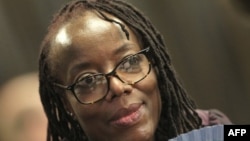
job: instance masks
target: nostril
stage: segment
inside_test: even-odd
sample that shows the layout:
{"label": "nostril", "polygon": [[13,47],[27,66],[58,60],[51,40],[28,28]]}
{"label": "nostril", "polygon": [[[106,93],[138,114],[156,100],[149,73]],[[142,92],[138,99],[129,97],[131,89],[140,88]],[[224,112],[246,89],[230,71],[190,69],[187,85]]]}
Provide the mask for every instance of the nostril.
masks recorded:
{"label": "nostril", "polygon": [[111,101],[116,97],[118,96],[114,94],[115,95],[111,95],[110,99],[109,97],[110,101]]}
{"label": "nostril", "polygon": [[133,83],[129,84],[124,84],[124,94],[130,94],[132,92],[133,88]]}
{"label": "nostril", "polygon": [[118,93],[120,94],[116,93],[112,92],[114,91],[109,91],[105,98],[106,100],[110,102],[116,98],[121,96],[122,94],[123,93]]}
{"label": "nostril", "polygon": [[124,89],[124,91],[120,93],[116,93],[110,92],[109,93],[106,97],[105,99],[110,102],[116,98],[118,98],[122,96],[126,96],[130,94],[132,92],[132,88],[131,90],[129,89]]}
{"label": "nostril", "polygon": [[121,80],[115,77],[110,77],[109,82],[109,91],[106,97],[106,100],[110,101],[117,97],[120,97],[122,95],[129,95],[127,94],[131,93],[132,89],[132,84],[122,83],[124,82],[120,81]]}

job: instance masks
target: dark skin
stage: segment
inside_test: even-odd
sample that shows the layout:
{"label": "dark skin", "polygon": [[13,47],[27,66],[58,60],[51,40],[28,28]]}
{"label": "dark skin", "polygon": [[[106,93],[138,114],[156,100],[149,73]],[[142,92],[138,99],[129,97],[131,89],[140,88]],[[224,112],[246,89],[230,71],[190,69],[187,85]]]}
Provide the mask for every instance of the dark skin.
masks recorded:
{"label": "dark skin", "polygon": [[[110,77],[109,87],[109,91],[104,99],[94,104],[88,105],[84,105],[79,103],[70,91],[65,91],[66,94],[64,98],[66,107],[73,115],[77,120],[90,141],[126,141],[130,140],[137,141],[154,141],[154,134],[160,117],[161,107],[161,100],[156,77],[156,72],[153,68],[148,76],[140,82],[133,85],[125,84],[115,77]],[[61,82],[59,82],[65,85],[69,85],[75,82],[80,76],[90,73],[110,73],[122,59],[129,55],[135,54],[143,48],[135,34],[127,27],[130,37],[129,41],[118,24],[103,20],[99,15],[91,11],[87,11],[81,16],[71,20],[61,26],[52,41],[53,47],[50,56],[53,72]],[[135,107],[135,112],[123,116],[117,119],[112,119],[122,110],[127,110],[132,108]],[[123,22],[110,15],[107,16],[125,25]]]}

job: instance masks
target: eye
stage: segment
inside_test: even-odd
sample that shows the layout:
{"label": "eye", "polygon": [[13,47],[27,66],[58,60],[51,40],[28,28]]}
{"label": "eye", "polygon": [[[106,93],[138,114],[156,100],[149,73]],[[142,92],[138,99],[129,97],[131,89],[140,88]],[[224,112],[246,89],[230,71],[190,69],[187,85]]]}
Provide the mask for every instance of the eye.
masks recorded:
{"label": "eye", "polygon": [[95,91],[98,87],[106,85],[107,81],[104,75],[102,74],[87,74],[86,76],[86,74],[82,77],[80,77],[80,78],[76,84],[74,88],[75,93],[78,94],[90,94]]}
{"label": "eye", "polygon": [[89,75],[85,75],[78,80],[77,85],[78,86],[83,87],[84,88],[93,86],[96,82],[96,79],[94,75],[88,74]]}
{"label": "eye", "polygon": [[85,74],[84,76],[80,77],[80,80],[79,78],[74,88],[74,90],[75,94],[80,95],[86,95],[90,94],[94,91],[96,86],[97,80],[95,76],[96,75],[90,74]]}
{"label": "eye", "polygon": [[136,54],[136,55],[131,56],[122,61],[123,62],[119,65],[118,70],[122,71],[123,72],[136,72],[140,70],[140,67],[141,59],[140,55]]}
{"label": "eye", "polygon": [[131,66],[134,66],[139,65],[140,59],[139,55],[135,55],[131,57],[129,57],[129,58],[125,65],[128,64]]}

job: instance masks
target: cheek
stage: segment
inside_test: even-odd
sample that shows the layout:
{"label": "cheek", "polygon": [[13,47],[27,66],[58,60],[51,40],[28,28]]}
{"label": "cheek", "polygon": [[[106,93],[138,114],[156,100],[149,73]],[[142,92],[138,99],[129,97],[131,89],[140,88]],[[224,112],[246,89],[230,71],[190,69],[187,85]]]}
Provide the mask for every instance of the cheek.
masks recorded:
{"label": "cheek", "polygon": [[78,102],[74,95],[70,94],[67,94],[67,98],[66,98],[68,102],[69,107],[68,105],[70,112],[71,112],[73,113],[75,117],[77,117],[78,120],[80,116],[84,115],[84,113],[83,115],[84,111],[88,112],[91,110],[84,110],[84,106]]}
{"label": "cheek", "polygon": [[99,107],[98,109],[97,106],[99,104],[91,105],[92,106],[86,105],[88,106],[79,103],[73,95],[69,95],[71,96],[67,96],[67,99],[69,102],[70,107],[71,111],[75,117],[81,125],[85,125],[86,123],[86,121],[92,121],[98,119],[100,117],[101,111],[98,111]]}
{"label": "cheek", "polygon": [[152,97],[155,97],[160,103],[160,96],[158,84],[155,71],[152,71],[145,79],[145,81],[141,84],[142,86],[142,90],[148,95]]}
{"label": "cheek", "polygon": [[162,106],[161,103],[161,98],[159,89],[157,80],[155,71],[152,71],[145,79],[145,81],[141,81],[144,83],[141,83],[141,90],[144,91],[150,111],[154,114],[155,114],[156,118],[159,118]]}

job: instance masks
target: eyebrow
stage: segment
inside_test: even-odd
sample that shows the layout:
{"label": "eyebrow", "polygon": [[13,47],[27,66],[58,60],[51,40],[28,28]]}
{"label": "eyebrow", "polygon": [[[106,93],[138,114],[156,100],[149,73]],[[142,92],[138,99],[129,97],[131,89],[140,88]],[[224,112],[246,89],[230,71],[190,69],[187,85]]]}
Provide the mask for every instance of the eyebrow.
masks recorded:
{"label": "eyebrow", "polygon": [[131,46],[135,46],[134,45],[130,43],[126,43],[122,45],[113,51],[113,55],[118,55],[127,51],[131,49],[133,47]]}
{"label": "eyebrow", "polygon": [[[75,72],[79,72],[77,71],[84,69],[82,68],[87,68],[91,66],[91,63],[89,62],[83,62],[81,63],[80,63],[73,67],[70,71],[70,76],[75,76],[73,75],[77,73]],[[68,85],[69,85],[69,84],[68,83]]]}

